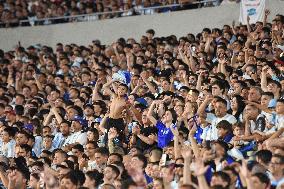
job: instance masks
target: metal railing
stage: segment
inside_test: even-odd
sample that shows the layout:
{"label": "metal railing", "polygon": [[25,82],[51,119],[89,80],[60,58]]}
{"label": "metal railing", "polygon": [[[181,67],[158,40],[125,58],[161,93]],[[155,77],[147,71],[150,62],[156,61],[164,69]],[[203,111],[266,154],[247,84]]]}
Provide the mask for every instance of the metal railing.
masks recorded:
{"label": "metal railing", "polygon": [[[57,17],[52,17],[39,19],[35,18],[31,18],[24,20],[19,20],[19,22],[15,23],[14,24],[16,24],[16,26],[7,26],[10,27],[26,26],[49,25],[62,23],[77,22],[83,22],[99,20],[105,19],[109,19],[108,16],[111,18],[123,17],[139,15],[150,15],[158,13],[162,13],[174,11],[177,11],[184,6],[190,5],[194,6],[195,5],[199,5],[199,9],[202,5],[207,6],[216,6],[220,4],[220,0],[202,0],[200,1],[196,1],[189,4],[177,4],[165,5],[161,6],[147,7],[135,9],[132,8],[128,10],[115,11],[103,12],[98,12],[90,14],[72,15]],[[5,24],[13,24],[14,23],[9,23],[0,22],[0,28],[7,28]],[[131,10],[132,10],[132,14],[130,15],[124,15],[122,14],[127,13]]]}

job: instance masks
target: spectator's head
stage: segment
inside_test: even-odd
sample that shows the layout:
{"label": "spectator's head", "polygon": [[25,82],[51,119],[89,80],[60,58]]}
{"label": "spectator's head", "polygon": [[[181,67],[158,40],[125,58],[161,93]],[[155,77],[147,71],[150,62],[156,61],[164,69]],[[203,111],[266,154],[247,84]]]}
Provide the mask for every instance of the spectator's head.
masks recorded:
{"label": "spectator's head", "polygon": [[269,92],[264,92],[263,94],[262,92],[261,101],[261,105],[265,107],[268,107],[269,103],[274,97],[273,93]]}
{"label": "spectator's head", "polygon": [[240,136],[244,135],[245,128],[243,124],[242,123],[239,123],[235,124],[233,128],[233,132],[234,136]]}
{"label": "spectator's head", "polygon": [[228,188],[230,185],[230,181],[231,183],[230,177],[227,173],[220,171],[216,172],[215,172],[212,177],[211,183],[210,184],[212,187],[215,186],[219,185],[225,188]]}
{"label": "spectator's head", "polygon": [[253,102],[257,102],[258,103],[260,101],[261,97],[262,91],[260,87],[251,87],[248,94],[248,100]]}
{"label": "spectator's head", "polygon": [[13,171],[14,177],[15,178],[14,183],[16,188],[22,188],[22,186],[26,186],[26,185],[30,178],[30,174],[28,168],[27,169],[26,165],[16,165],[15,167],[11,167],[10,170],[11,171]]}
{"label": "spectator's head", "polygon": [[32,188],[36,188],[38,184],[39,180],[40,182],[40,178],[39,174],[35,173],[31,173],[29,183],[29,187]]}
{"label": "spectator's head", "polygon": [[170,123],[175,123],[177,119],[177,115],[175,111],[172,109],[168,110],[167,110],[163,116],[162,120],[165,124]]}
{"label": "spectator's head", "polygon": [[98,165],[100,166],[106,164],[107,162],[108,157],[109,153],[107,148],[101,147],[99,149],[98,147],[95,151],[95,160],[97,164]]}
{"label": "spectator's head", "polygon": [[131,160],[131,164],[135,166],[135,167],[139,167],[139,169],[143,169],[144,170],[147,165],[147,159],[144,155],[140,154],[136,154],[138,155],[133,156]]}
{"label": "spectator's head", "polygon": [[80,144],[75,144],[72,148],[72,154],[76,156],[80,159],[82,156],[84,152],[84,147]]}
{"label": "spectator's head", "polygon": [[245,107],[244,98],[239,95],[234,95],[232,98],[231,102],[230,100],[231,104],[231,109],[236,112],[234,115],[238,120],[238,115],[239,117],[242,113]]}
{"label": "spectator's head", "polygon": [[256,155],[256,161],[261,164],[267,166],[268,166],[271,160],[272,156],[272,152],[268,150],[258,150],[260,151],[256,152],[255,157]]}
{"label": "spectator's head", "polygon": [[107,165],[104,170],[104,182],[109,181],[107,182],[114,181],[120,174],[120,172],[118,168],[114,165]]}
{"label": "spectator's head", "polygon": [[66,152],[62,150],[59,149],[59,150],[54,151],[53,160],[53,164],[55,165],[59,165],[66,160],[68,156]]}
{"label": "spectator's head", "polygon": [[149,162],[159,162],[161,157],[162,157],[163,151],[161,148],[154,148],[150,150],[149,155],[150,155],[149,158]]}
{"label": "spectator's head", "polygon": [[16,133],[15,129],[10,127],[6,127],[3,131],[2,133],[2,137],[0,138],[2,138],[2,142],[8,143],[11,139],[14,139]]}
{"label": "spectator's head", "polygon": [[94,105],[88,104],[84,106],[84,115],[88,117],[93,115],[94,114],[94,110],[93,106]]}
{"label": "spectator's head", "polygon": [[213,144],[213,151],[215,151],[216,157],[222,158],[226,156],[227,154],[228,149],[229,151],[229,147],[227,143],[223,141],[219,140],[217,141]]}
{"label": "spectator's head", "polygon": [[83,131],[81,130],[87,126],[87,121],[83,118],[81,116],[75,115],[73,120],[72,121],[71,128],[73,132],[78,132]]}
{"label": "spectator's head", "polygon": [[227,101],[225,99],[219,98],[218,97],[218,101],[217,99],[214,108],[215,106],[215,115],[218,117],[224,117],[227,113]]}
{"label": "spectator's head", "polygon": [[23,105],[25,102],[25,96],[23,94],[17,93],[15,99],[15,104],[18,105]]}
{"label": "spectator's head", "polygon": [[224,120],[220,121],[217,125],[218,130],[218,134],[219,138],[224,138],[226,135],[231,134],[232,134],[232,126],[227,120]]}
{"label": "spectator's head", "polygon": [[272,156],[270,163],[270,170],[272,174],[272,175],[276,176],[276,175],[278,176],[282,176],[283,178],[284,171],[283,173],[284,167],[284,156],[282,156],[280,155],[276,154]]}
{"label": "spectator's head", "polygon": [[274,95],[275,96],[277,95],[278,97],[281,91],[281,85],[278,81],[270,79],[269,81],[268,79],[267,86],[267,90],[268,92],[272,92]]}
{"label": "spectator's head", "polygon": [[27,158],[31,157],[32,152],[32,148],[27,144],[21,144],[18,151],[16,155],[18,156],[16,157],[21,157],[19,156]]}
{"label": "spectator's head", "polygon": [[86,175],[86,181],[85,179],[84,187],[90,188],[97,187],[101,184],[102,184],[103,178],[104,175],[96,170],[94,170],[86,172],[85,177]]}
{"label": "spectator's head", "polygon": [[120,83],[117,89],[118,96],[123,97],[127,94],[128,90],[128,86],[125,84],[121,83],[121,85]]}
{"label": "spectator's head", "polygon": [[190,102],[196,102],[198,98],[199,94],[199,91],[195,89],[190,89],[186,97],[186,100]]}
{"label": "spectator's head", "polygon": [[50,136],[52,133],[51,128],[48,126],[44,126],[42,129],[42,135],[43,137],[48,136]]}
{"label": "spectator's head", "polygon": [[282,115],[284,114],[284,100],[283,99],[279,99],[277,102],[276,107],[276,113]]}
{"label": "spectator's head", "polygon": [[270,181],[269,177],[265,174],[263,173],[256,173],[251,176],[251,180],[253,187],[254,188],[261,189],[265,189],[270,187]]}
{"label": "spectator's head", "polygon": [[148,40],[152,40],[155,34],[155,31],[152,29],[147,30],[146,32],[148,39]]}
{"label": "spectator's head", "polygon": [[69,172],[73,170],[74,170],[74,163],[72,161],[66,160],[59,165],[57,165],[57,168],[56,166],[58,173],[59,171],[59,177],[60,179]]}
{"label": "spectator's head", "polygon": [[88,141],[98,141],[99,137],[99,133],[97,129],[95,128],[89,128],[87,132],[87,137]]}
{"label": "spectator's head", "polygon": [[21,131],[17,133],[16,136],[16,144],[19,145],[23,144],[27,144],[29,140],[29,134],[28,133],[24,131]]}
{"label": "spectator's head", "polygon": [[60,131],[64,137],[67,137],[70,133],[71,123],[67,121],[63,120],[60,124]]}
{"label": "spectator's head", "polygon": [[87,142],[87,143],[85,147],[85,151],[86,155],[90,158],[94,157],[96,150],[98,147],[97,143],[94,141],[91,141]]}
{"label": "spectator's head", "polygon": [[77,188],[81,185],[78,183],[80,183],[79,179],[75,171],[71,171],[69,172],[65,175],[63,177],[60,182],[60,188],[63,189],[79,189]]}
{"label": "spectator's head", "polygon": [[246,105],[244,113],[244,116],[246,116],[248,120],[256,120],[257,116],[258,118],[259,113],[259,109],[255,106],[251,104],[247,104],[249,105]]}
{"label": "spectator's head", "polygon": [[113,153],[109,155],[108,160],[108,164],[114,164],[116,162],[121,162],[122,164],[123,159],[122,155],[117,153]]}
{"label": "spectator's head", "polygon": [[44,137],[43,140],[43,148],[48,150],[52,148],[52,146],[53,136],[49,135],[48,135]]}

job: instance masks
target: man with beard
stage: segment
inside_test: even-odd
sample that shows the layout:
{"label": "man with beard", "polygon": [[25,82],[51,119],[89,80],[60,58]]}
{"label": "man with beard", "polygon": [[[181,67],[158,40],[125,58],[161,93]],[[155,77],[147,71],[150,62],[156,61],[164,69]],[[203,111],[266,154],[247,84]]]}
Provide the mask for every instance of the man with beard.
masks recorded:
{"label": "man with beard", "polygon": [[[206,131],[207,132],[203,132],[201,138],[205,140],[210,140],[208,141],[217,140],[218,138],[218,132],[217,125],[220,121],[225,120],[229,122],[230,124],[234,124],[237,122],[236,118],[232,115],[227,113],[227,102],[225,99],[219,98],[218,98],[215,103],[214,109],[215,107],[215,113],[207,113],[206,118],[211,125],[209,127]],[[203,103],[201,105],[198,110],[198,114],[201,115],[205,113],[205,109],[212,99],[210,96],[207,96]]]}
{"label": "man with beard", "polygon": [[70,138],[71,134],[70,136],[70,131],[71,123],[67,121],[64,120],[60,125],[60,132],[56,133],[53,140],[53,145],[51,146],[55,149],[61,148],[65,144],[68,142],[68,138]]}
{"label": "man with beard", "polygon": [[84,114],[84,118],[88,121],[90,121],[94,120],[94,109],[93,105],[89,104],[85,104],[87,105],[84,105],[84,111],[83,109]]}

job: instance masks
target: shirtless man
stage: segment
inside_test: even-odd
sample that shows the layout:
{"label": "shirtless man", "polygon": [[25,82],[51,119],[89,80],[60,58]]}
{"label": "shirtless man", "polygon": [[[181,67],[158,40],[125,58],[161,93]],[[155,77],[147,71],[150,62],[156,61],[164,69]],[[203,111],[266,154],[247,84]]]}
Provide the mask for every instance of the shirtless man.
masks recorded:
{"label": "shirtless man", "polygon": [[[122,83],[117,84],[115,83],[119,81],[113,80],[111,80],[103,86],[103,90],[109,94],[113,95],[112,96],[111,103],[109,109],[109,115],[106,124],[106,129],[108,130],[113,127],[117,129],[119,132],[123,132],[125,128],[125,125],[123,119],[123,111],[126,109],[127,105],[127,96],[128,87],[127,85]],[[110,90],[110,85],[112,85],[114,92]]]}

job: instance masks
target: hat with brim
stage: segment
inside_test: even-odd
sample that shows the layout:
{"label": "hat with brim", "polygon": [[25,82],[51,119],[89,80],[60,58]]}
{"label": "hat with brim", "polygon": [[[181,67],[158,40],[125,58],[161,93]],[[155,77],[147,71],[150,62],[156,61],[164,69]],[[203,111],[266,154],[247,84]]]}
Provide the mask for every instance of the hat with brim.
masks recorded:
{"label": "hat with brim", "polygon": [[73,121],[75,121],[79,122],[82,126],[83,127],[87,127],[88,125],[88,121],[83,118],[80,116],[76,115],[76,117],[75,115]]}

